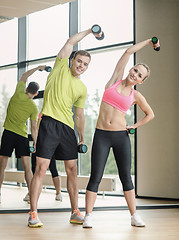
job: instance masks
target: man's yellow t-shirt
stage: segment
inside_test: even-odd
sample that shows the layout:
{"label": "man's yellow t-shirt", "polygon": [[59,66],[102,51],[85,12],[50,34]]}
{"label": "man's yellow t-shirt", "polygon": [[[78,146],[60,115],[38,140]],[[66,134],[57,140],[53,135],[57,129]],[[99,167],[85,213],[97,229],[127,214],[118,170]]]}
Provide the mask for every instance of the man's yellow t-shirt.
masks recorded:
{"label": "man's yellow t-shirt", "polygon": [[44,93],[44,101],[42,111],[42,115],[46,115],[51,117],[65,124],[74,129],[74,125],[72,108],[74,103],[74,106],[80,108],[84,108],[87,94],[87,88],[79,78],[75,78],[71,73],[70,69],[68,65],[68,58],[61,59],[57,56],[55,64],[53,69],[50,73],[48,77]]}
{"label": "man's yellow t-shirt", "polygon": [[21,81],[19,81],[16,88],[14,95],[11,98],[7,109],[7,113],[5,121],[3,127],[7,130],[11,131],[27,138],[28,137],[26,123],[27,120],[30,116],[30,120],[34,120],[37,121],[38,114],[38,110],[36,104],[28,96],[25,92],[25,82]]}

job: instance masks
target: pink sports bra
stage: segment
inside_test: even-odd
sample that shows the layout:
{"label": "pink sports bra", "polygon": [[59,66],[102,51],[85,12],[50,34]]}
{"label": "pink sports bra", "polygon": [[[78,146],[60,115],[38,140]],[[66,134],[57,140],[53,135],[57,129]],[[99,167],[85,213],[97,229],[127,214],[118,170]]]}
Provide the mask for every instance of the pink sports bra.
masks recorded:
{"label": "pink sports bra", "polygon": [[131,92],[129,96],[125,96],[119,93],[116,88],[122,81],[123,80],[120,80],[114,84],[110,87],[106,89],[103,95],[102,101],[106,102],[107,103],[117,109],[124,113],[126,113],[128,109],[129,109],[133,102],[134,96],[134,91],[136,91],[132,88]]}

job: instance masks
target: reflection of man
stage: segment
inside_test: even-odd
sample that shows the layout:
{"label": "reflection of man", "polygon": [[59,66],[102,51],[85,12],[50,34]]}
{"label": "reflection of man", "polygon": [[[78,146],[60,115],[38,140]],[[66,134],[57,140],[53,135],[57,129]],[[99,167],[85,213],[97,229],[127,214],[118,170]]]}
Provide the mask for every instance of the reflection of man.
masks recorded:
{"label": "reflection of man", "polygon": [[[39,87],[38,83],[34,82],[30,82],[27,88],[26,87],[26,92],[24,91],[26,82],[28,77],[32,75],[36,71],[40,69],[44,71],[44,66],[39,66],[24,73],[18,83],[14,94],[10,100],[7,110],[6,118],[4,124],[4,130],[1,141],[0,158],[0,193],[1,191],[1,187],[4,177],[4,173],[7,163],[9,157],[11,157],[13,151],[15,148],[15,153],[17,158],[21,158],[23,167],[25,172],[25,179],[29,190],[32,177],[32,174],[30,166],[30,157],[28,135],[27,133],[26,122],[29,117],[31,121],[31,132],[34,143],[34,146],[36,146],[37,130],[37,122],[38,110],[35,104],[32,99],[38,95],[38,91]],[[1,194],[0,196],[0,202],[1,200]]]}
{"label": "reflection of man", "polygon": [[72,60],[70,70],[68,66],[68,59],[72,52],[74,46],[88,34],[92,33],[91,29],[84,31],[76,34],[67,40],[67,42],[58,54],[54,67],[48,77],[44,95],[44,103],[42,111],[42,118],[39,130],[37,144],[37,161],[36,170],[32,180],[30,200],[31,204],[31,210],[28,223],[28,227],[40,227],[43,225],[40,221],[37,214],[37,203],[41,191],[42,181],[50,162],[50,160],[55,153],[56,160],[57,159],[65,160],[65,168],[67,175],[67,187],[70,198],[72,212],[70,220],[71,223],[76,223],[81,224],[85,218],[81,214],[78,208],[78,190],[77,167],[77,142],[74,131],[74,126],[72,109],[73,103],[75,108],[75,126],[77,130],[79,138],[79,144],[84,143],[84,108],[87,91],[85,86],[79,78],[80,75],[86,71],[90,62],[90,56],[88,52],[84,51],[80,51],[76,52]]}

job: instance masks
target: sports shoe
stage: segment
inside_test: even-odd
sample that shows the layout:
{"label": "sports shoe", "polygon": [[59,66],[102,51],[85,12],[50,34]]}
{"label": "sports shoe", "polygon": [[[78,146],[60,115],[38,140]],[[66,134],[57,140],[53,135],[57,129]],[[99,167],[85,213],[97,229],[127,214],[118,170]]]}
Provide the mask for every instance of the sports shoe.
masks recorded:
{"label": "sports shoe", "polygon": [[83,224],[84,218],[85,217],[81,214],[79,209],[75,209],[77,210],[74,210],[72,214],[71,213],[70,223],[79,224]]}
{"label": "sports shoe", "polygon": [[131,218],[131,224],[132,226],[141,227],[145,227],[145,224],[141,218],[137,213],[134,213]]}
{"label": "sports shoe", "polygon": [[30,197],[28,192],[25,197],[24,196],[23,201],[29,202],[30,201]]}
{"label": "sports shoe", "polygon": [[1,202],[1,192],[0,194],[0,204]]}
{"label": "sports shoe", "polygon": [[56,194],[55,200],[57,201],[61,201],[62,203],[62,194],[61,193],[57,195]]}
{"label": "sports shoe", "polygon": [[35,211],[32,212],[31,210],[29,213],[28,226],[32,228],[36,228],[44,226],[43,225],[43,223],[39,220],[37,212]]}
{"label": "sports shoe", "polygon": [[91,213],[87,213],[84,218],[83,227],[84,228],[92,228],[92,214]]}

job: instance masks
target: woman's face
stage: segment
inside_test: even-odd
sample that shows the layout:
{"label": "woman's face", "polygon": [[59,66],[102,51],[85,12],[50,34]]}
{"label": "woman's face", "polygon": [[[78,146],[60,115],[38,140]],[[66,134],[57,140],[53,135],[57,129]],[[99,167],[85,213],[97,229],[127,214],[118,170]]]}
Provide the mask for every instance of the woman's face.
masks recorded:
{"label": "woman's face", "polygon": [[128,79],[129,81],[135,85],[138,84],[142,84],[145,78],[146,76],[147,78],[147,69],[142,65],[137,65],[135,66],[129,70]]}

